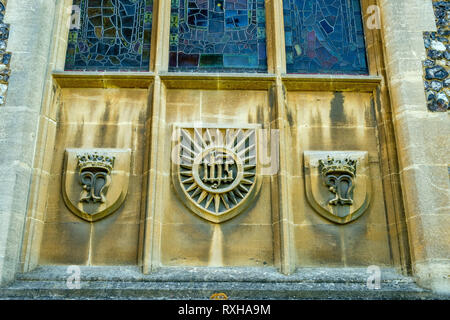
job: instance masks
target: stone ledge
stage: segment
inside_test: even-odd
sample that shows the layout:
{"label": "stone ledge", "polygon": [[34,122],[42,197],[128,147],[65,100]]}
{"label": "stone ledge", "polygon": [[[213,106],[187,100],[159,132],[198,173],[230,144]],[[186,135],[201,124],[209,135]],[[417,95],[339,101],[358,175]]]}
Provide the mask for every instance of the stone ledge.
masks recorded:
{"label": "stone ledge", "polygon": [[166,88],[171,89],[196,89],[219,90],[267,90],[275,84],[276,78],[275,74],[245,73],[196,73],[174,72],[166,72],[159,75]]}
{"label": "stone ledge", "polygon": [[52,75],[55,82],[62,88],[128,88],[147,89],[153,83],[154,77],[154,73],[148,72],[87,72],[55,71]]}
{"label": "stone ledge", "polygon": [[332,75],[320,74],[316,75],[298,74],[282,74],[282,80],[288,91],[329,91],[372,92],[378,88],[382,82],[382,77],[374,75]]}
{"label": "stone ledge", "polygon": [[372,300],[389,299],[448,299],[448,296],[434,294],[417,286],[411,278],[400,275],[393,269],[382,269],[381,289],[377,290],[369,290],[366,284],[368,275],[365,268],[302,268],[288,276],[281,274],[273,267],[255,268],[183,268],[173,267],[163,268],[151,274],[143,275],[138,267],[80,267],[81,275],[80,289],[71,290],[67,287],[66,280],[70,275],[66,266],[40,267],[29,273],[17,275],[16,281],[0,290],[0,299],[158,299],[208,299],[213,293],[225,292],[230,299],[366,299]]}

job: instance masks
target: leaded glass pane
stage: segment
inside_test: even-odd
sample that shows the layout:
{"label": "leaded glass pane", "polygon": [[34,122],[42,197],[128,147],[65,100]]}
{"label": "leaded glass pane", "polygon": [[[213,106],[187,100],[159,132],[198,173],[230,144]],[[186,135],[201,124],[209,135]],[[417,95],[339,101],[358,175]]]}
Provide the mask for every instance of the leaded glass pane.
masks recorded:
{"label": "leaded glass pane", "polygon": [[68,47],[65,68],[67,70],[122,71],[149,71],[153,0],[74,0],[73,19],[69,33]]}
{"label": "leaded glass pane", "polygon": [[265,18],[265,9],[264,0],[172,0],[171,19],[169,71],[230,72],[267,72]]}
{"label": "leaded glass pane", "polygon": [[286,49],[287,73],[317,73],[340,74],[368,74],[361,10],[359,0],[283,0]]}

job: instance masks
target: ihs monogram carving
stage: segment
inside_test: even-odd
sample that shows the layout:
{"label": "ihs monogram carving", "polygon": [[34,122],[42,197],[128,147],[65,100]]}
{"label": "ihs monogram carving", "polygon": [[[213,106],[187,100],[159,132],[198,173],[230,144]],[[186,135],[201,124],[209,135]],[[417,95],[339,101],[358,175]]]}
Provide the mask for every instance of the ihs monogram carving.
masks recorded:
{"label": "ihs monogram carving", "polygon": [[72,213],[85,220],[90,222],[99,220],[115,212],[123,203],[127,194],[129,182],[131,158],[131,150],[127,149],[66,149],[65,160],[65,170],[63,174],[63,197],[66,204]]}
{"label": "ihs monogram carving", "polygon": [[86,153],[82,155],[77,155],[79,172],[80,182],[83,188],[83,190],[80,196],[80,202],[97,202],[106,203],[106,193],[111,182],[111,178],[110,174],[114,166],[115,156],[101,155],[95,152],[96,153]]}
{"label": "ihs monogram carving", "polygon": [[334,195],[335,193],[335,197],[327,202],[331,205],[353,205],[352,193],[354,186],[354,180],[356,173],[356,168],[357,160],[348,159],[338,160],[330,156],[328,156],[326,160],[319,160],[319,169],[322,175],[325,184]]}
{"label": "ihs monogram carving", "polygon": [[370,169],[368,161],[368,153],[363,151],[306,151],[304,154],[305,168],[305,180],[307,199],[311,206],[321,215],[325,218],[333,222],[340,224],[345,224],[355,220],[361,216],[369,207],[371,195]]}
{"label": "ihs monogram carving", "polygon": [[173,162],[173,180],[175,187],[188,207],[198,215],[212,222],[219,223],[232,218],[245,208],[245,203],[255,196],[260,186],[258,175],[257,152],[257,132],[255,128],[185,128],[175,128],[178,153]]}

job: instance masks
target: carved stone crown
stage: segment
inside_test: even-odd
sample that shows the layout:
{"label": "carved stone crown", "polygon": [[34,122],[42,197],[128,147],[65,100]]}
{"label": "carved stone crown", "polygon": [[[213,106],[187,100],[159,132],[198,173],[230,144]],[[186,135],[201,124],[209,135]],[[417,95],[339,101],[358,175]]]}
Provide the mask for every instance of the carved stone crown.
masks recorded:
{"label": "carved stone crown", "polygon": [[356,168],[357,160],[348,159],[340,160],[335,159],[332,157],[328,156],[327,161],[319,160],[319,169],[321,173],[324,177],[328,175],[333,173],[348,174],[352,176],[356,176]]}
{"label": "carved stone crown", "polygon": [[114,166],[115,157],[107,156],[109,155],[100,154],[96,153],[86,153],[82,155],[77,155],[78,161],[78,167],[80,172],[87,169],[104,170],[109,174],[112,170]]}

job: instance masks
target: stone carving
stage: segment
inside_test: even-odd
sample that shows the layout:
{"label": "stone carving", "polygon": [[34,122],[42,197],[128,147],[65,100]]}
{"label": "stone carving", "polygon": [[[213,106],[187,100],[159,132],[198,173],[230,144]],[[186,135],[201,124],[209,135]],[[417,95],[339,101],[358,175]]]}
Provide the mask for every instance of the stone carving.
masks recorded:
{"label": "stone carving", "polygon": [[92,153],[87,153],[83,155],[77,155],[80,181],[83,188],[80,198],[80,202],[97,202],[106,203],[106,192],[111,182],[111,178],[110,174],[113,168],[115,156],[101,155],[96,152]]}
{"label": "stone carving", "polygon": [[116,211],[122,204],[125,199],[128,189],[130,170],[131,150],[111,149],[67,149],[65,159],[65,170],[63,174],[63,197],[67,206],[74,214],[87,221],[96,221],[105,217]]}
{"label": "stone carving", "polygon": [[320,214],[324,217],[333,222],[341,224],[345,224],[355,220],[363,214],[369,206],[371,193],[371,188],[369,176],[368,153],[359,151],[307,151],[304,155],[306,177],[305,178],[307,198],[312,207]]}
{"label": "stone carving", "polygon": [[172,159],[172,175],[175,188],[186,206],[201,217],[211,222],[218,223],[228,220],[241,213],[256,195],[260,187],[259,168],[257,157],[257,132],[256,127],[238,128],[204,128],[174,127],[175,154]]}
{"label": "stone carving", "polygon": [[357,160],[346,159],[342,160],[336,160],[330,156],[328,156],[327,160],[319,160],[319,169],[324,179],[325,184],[334,195],[335,193],[335,197],[329,201],[329,205],[353,205],[352,193],[354,186],[354,180],[356,173],[356,166]]}

